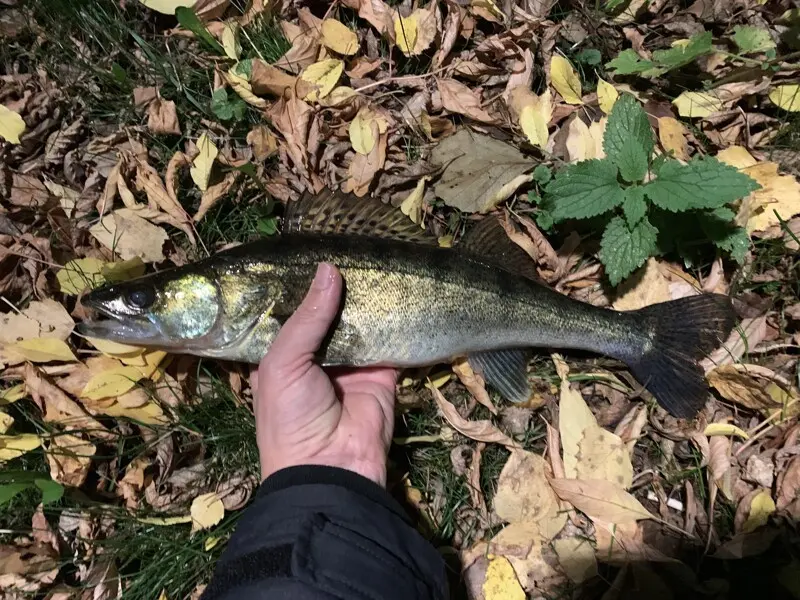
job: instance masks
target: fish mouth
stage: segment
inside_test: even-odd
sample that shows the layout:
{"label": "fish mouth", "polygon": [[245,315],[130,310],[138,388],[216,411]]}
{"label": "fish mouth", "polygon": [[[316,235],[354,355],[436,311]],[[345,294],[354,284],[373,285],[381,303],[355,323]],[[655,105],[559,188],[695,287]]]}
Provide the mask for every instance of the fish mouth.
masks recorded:
{"label": "fish mouth", "polygon": [[96,311],[105,318],[95,319],[78,324],[76,328],[80,335],[134,345],[148,345],[154,343],[164,344],[163,336],[158,328],[145,317],[130,315],[117,315],[105,308],[102,304],[84,300],[82,304]]}

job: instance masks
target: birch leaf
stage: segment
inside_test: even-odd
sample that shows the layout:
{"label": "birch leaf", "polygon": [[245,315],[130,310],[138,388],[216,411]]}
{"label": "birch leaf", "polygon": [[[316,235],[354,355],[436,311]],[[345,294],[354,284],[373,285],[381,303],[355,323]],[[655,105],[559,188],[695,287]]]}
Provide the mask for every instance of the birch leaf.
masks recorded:
{"label": "birch leaf", "polygon": [[557,90],[567,104],[582,104],[582,89],[580,80],[577,73],[569,61],[559,54],[553,54],[550,65],[550,74],[553,87]]}
{"label": "birch leaf", "polygon": [[13,144],[20,144],[20,135],[25,131],[26,127],[25,123],[21,116],[17,112],[7,108],[5,105],[0,104],[0,138],[4,139]]}
{"label": "birch leaf", "polygon": [[213,164],[219,152],[216,146],[211,140],[206,133],[203,133],[198,140],[197,145],[199,153],[192,162],[192,166],[190,172],[192,179],[201,191],[205,191],[208,187],[210,177]]}

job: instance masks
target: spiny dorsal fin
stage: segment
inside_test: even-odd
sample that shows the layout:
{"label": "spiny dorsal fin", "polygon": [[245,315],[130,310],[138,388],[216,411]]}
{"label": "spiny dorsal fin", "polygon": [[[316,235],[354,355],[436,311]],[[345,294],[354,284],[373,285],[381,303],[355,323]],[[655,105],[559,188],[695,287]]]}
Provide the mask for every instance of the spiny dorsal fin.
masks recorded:
{"label": "spiny dorsal fin", "polygon": [[283,233],[308,233],[358,235],[393,239],[431,245],[438,245],[437,238],[413,222],[397,208],[373,198],[359,198],[353,195],[326,189],[318,194],[305,193],[298,201],[288,203],[284,218]]}
{"label": "spiny dorsal fin", "polygon": [[475,370],[481,372],[487,383],[494,388],[506,399],[517,404],[529,401],[531,394],[531,387],[527,378],[527,367],[529,356],[529,351],[522,349],[512,349],[495,351],[475,353],[468,356],[468,360]]}
{"label": "spiny dorsal fin", "polygon": [[459,244],[458,248],[485,258],[511,272],[539,281],[541,280],[534,263],[530,256],[518,245],[509,238],[499,219],[493,216],[487,216],[470,229],[464,236]]}

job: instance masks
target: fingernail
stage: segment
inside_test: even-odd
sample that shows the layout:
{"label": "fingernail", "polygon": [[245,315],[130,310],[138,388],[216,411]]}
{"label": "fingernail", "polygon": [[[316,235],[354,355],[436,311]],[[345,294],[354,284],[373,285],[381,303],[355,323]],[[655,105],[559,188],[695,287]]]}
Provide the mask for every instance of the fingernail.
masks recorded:
{"label": "fingernail", "polygon": [[312,287],[317,290],[322,291],[328,288],[332,285],[335,274],[333,265],[326,263],[320,263],[317,268],[316,274],[312,283]]}

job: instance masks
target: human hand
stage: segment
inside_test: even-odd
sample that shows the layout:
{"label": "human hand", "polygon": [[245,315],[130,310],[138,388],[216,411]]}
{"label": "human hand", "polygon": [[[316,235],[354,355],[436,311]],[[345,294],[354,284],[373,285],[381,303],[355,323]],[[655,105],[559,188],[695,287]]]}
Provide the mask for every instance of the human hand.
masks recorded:
{"label": "human hand", "polygon": [[334,466],[354,471],[384,486],[386,481],[386,459],[393,431],[396,370],[389,368],[331,369],[327,372],[314,362],[314,356],[325,337],[339,309],[343,285],[341,274],[333,265],[321,263],[304,301],[282,327],[259,366],[254,382],[256,429],[263,480],[282,468],[307,464]]}

